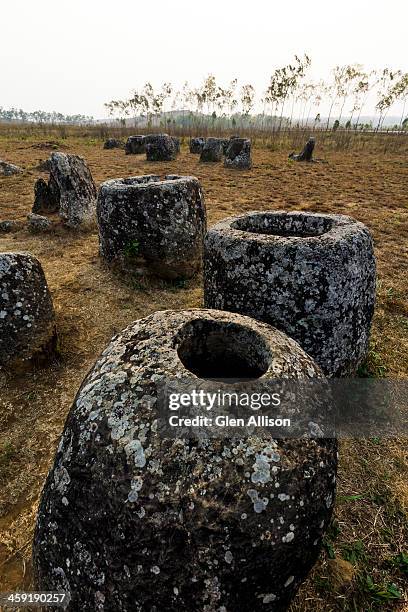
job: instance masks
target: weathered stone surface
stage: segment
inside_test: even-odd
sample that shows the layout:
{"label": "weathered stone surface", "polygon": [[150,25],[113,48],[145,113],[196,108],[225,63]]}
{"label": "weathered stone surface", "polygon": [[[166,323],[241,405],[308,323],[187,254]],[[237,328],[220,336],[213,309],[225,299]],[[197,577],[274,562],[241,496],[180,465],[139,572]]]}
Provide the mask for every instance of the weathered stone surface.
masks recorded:
{"label": "weathered stone surface", "polygon": [[75,227],[91,220],[95,213],[97,191],[90,171],[85,160],[80,156],[58,153],[51,154],[50,162],[51,166],[50,176],[55,182],[58,187],[60,194],[60,203],[59,214],[68,226]]}
{"label": "weathered stone surface", "polygon": [[125,152],[128,156],[128,154],[142,154],[146,152],[145,145],[145,136],[141,135],[135,135],[129,137],[126,142],[125,147]]}
{"label": "weathered stone surface", "polygon": [[178,137],[174,137],[173,135],[172,140],[173,140],[176,151],[176,154],[179,154],[180,152],[180,139]]}
{"label": "weathered stone surface", "polygon": [[222,160],[223,152],[223,143],[222,139],[216,138],[207,138],[201,152],[200,158],[200,162],[218,162]]}
{"label": "weathered stone surface", "polygon": [[114,138],[110,138],[105,141],[103,149],[109,149],[122,148],[125,146],[124,145],[123,141]]}
{"label": "weathered stone surface", "polygon": [[50,176],[48,184],[42,179],[38,179],[35,185],[35,200],[32,211],[34,213],[59,211],[60,216],[69,227],[77,227],[90,221],[95,216],[95,211],[97,192],[91,173],[84,159],[78,156],[58,152],[52,154],[49,160],[49,168]]}
{"label": "weathered stone surface", "polygon": [[170,175],[161,180],[159,176],[148,175],[108,181],[102,184],[99,192],[97,208],[101,255],[110,263],[117,264],[127,271],[143,273],[152,273],[165,278],[188,278],[201,268],[203,241],[206,228],[206,216],[204,198],[199,181],[193,177],[182,177]]}
{"label": "weathered stone surface", "polygon": [[145,141],[146,157],[147,161],[171,161],[175,159],[177,155],[177,147],[172,137],[166,134],[153,134],[145,137]]}
{"label": "weathered stone surface", "polygon": [[195,137],[190,140],[190,153],[195,154],[201,154],[203,148],[205,144],[205,138],[203,137]]}
{"label": "weathered stone surface", "polygon": [[222,142],[223,154],[226,155],[231,139],[229,138],[225,138],[227,139],[221,139]]}
{"label": "weathered stone surface", "polygon": [[[72,596],[69,611],[95,612],[99,610],[129,612],[137,610],[252,612],[259,609],[283,612],[318,555],[323,534],[329,522],[334,501],[336,464],[336,441],[324,439],[273,439],[269,436],[204,440],[164,439],[157,431],[157,399],[159,383],[167,378],[193,376],[188,368],[192,362],[199,377],[208,364],[202,355],[211,355],[212,365],[222,368],[239,364],[240,371],[257,369],[263,380],[276,377],[275,365],[279,363],[281,378],[308,378],[322,376],[319,369],[294,341],[265,324],[231,313],[201,310],[158,312],[133,324],[113,338],[84,381],[72,407],[41,500],[36,527],[33,554],[36,588],[51,591],[65,590]],[[219,388],[219,382],[200,380],[206,388]]]}
{"label": "weathered stone surface", "polygon": [[277,327],[299,342],[303,349],[313,357],[328,376],[353,375],[367,353],[371,323],[375,299],[375,264],[372,239],[367,228],[350,217],[300,212],[255,212],[221,221],[208,231],[204,248],[205,303],[207,307],[218,308],[247,314]]}
{"label": "weathered stone surface", "polygon": [[34,202],[32,210],[33,213],[44,212],[51,213],[59,211],[60,194],[59,189],[54,179],[50,178],[48,184],[44,179],[40,178],[36,182],[34,186]]}
{"label": "weathered stone surface", "polygon": [[39,215],[34,213],[30,213],[27,217],[28,223],[29,228],[34,232],[41,232],[48,231],[51,226],[51,222],[47,217]]}
{"label": "weathered stone surface", "polygon": [[19,174],[23,172],[22,168],[19,167],[13,164],[8,163],[4,161],[0,160],[0,176],[11,176],[17,174]]}
{"label": "weathered stone surface", "polygon": [[33,256],[28,253],[0,253],[0,366],[11,368],[17,368],[24,365],[28,365],[31,360],[40,360],[53,353],[56,342],[56,336],[53,305],[51,297],[40,262]]}
{"label": "weathered stone surface", "polygon": [[251,150],[251,142],[249,139],[241,138],[232,138],[229,142],[224,163],[225,167],[239,169],[249,169],[252,167]]}

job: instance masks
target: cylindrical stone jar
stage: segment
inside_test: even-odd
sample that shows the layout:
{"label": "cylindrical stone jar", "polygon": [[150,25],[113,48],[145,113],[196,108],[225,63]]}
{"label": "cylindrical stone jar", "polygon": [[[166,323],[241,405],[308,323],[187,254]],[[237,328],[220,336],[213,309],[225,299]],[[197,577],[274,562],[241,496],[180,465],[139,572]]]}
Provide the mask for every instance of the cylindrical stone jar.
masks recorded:
{"label": "cylindrical stone jar", "polygon": [[147,135],[144,140],[147,161],[171,161],[176,158],[178,151],[179,144],[176,143],[174,138],[166,134],[154,134],[152,135]]}
{"label": "cylindrical stone jar", "polygon": [[0,253],[0,366],[12,369],[20,369],[28,367],[32,363],[41,363],[54,354],[57,340],[54,312],[52,300],[41,264],[34,256],[28,253]]}
{"label": "cylindrical stone jar", "polygon": [[218,162],[222,160],[223,152],[223,140],[218,138],[207,138],[202,148],[200,158],[200,162]]}
{"label": "cylindrical stone jar", "polygon": [[189,147],[190,149],[190,153],[195,154],[201,154],[203,148],[205,143],[205,138],[203,137],[194,137],[196,138],[191,138]]}
{"label": "cylindrical stone jar", "polygon": [[206,226],[206,215],[204,197],[200,183],[195,177],[168,175],[162,180],[156,174],[136,177],[110,180],[101,185],[98,196],[97,211],[101,255],[108,263],[117,265],[127,272],[156,275],[166,279],[188,278],[192,276],[201,268],[203,243]]}
{"label": "cylindrical stone jar", "polygon": [[145,145],[145,136],[141,135],[136,135],[128,137],[125,146],[125,151],[126,155],[131,154],[142,154],[146,152]]}
{"label": "cylindrical stone jar", "polygon": [[274,439],[269,435],[199,440],[163,437],[159,432],[156,407],[161,383],[185,377],[196,379],[198,385],[216,385],[214,379],[231,375],[263,381],[274,378],[303,380],[323,377],[319,368],[294,341],[267,325],[233,313],[199,310],[158,312],[136,322],[114,337],[85,379],[71,409],[42,496],[36,526],[33,554],[36,588],[47,591],[65,591],[72,596],[67,610],[74,611],[194,610],[253,612],[259,609],[284,611],[316,559],[334,504],[337,447],[335,440],[319,438]]}
{"label": "cylindrical stone jar", "polygon": [[375,301],[376,276],[372,237],[366,226],[347,216],[299,212],[255,212],[223,220],[210,229],[206,237],[204,251],[204,280],[205,306],[242,313],[275,326],[296,340],[308,354],[312,356],[327,376],[340,377],[353,375],[366,356]]}

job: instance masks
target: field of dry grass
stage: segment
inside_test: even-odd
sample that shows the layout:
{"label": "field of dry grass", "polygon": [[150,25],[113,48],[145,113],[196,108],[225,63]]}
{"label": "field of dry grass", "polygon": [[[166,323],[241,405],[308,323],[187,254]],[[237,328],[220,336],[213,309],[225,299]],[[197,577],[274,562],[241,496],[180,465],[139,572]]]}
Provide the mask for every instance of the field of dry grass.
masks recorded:
{"label": "field of dry grass", "polygon": [[[68,411],[82,378],[113,334],[134,320],[160,309],[198,307],[203,303],[200,278],[181,284],[119,278],[106,268],[98,257],[97,231],[72,232],[57,224],[51,234],[33,235],[23,226],[14,233],[0,234],[0,251],[29,250],[42,261],[54,301],[60,338],[60,359],[45,369],[16,378],[0,374],[0,565],[0,591],[30,587],[31,573],[30,560],[33,526],[40,492]],[[366,375],[408,379],[408,164],[406,151],[395,153],[373,152],[368,146],[363,152],[316,151],[317,156],[327,158],[328,164],[298,164],[287,161],[287,152],[255,147],[253,170],[238,172],[224,169],[221,164],[200,164],[197,157],[189,154],[186,144],[177,160],[170,163],[147,163],[142,156],[125,156],[123,150],[104,151],[99,139],[73,136],[56,143],[57,149],[85,156],[97,184],[109,178],[152,173],[197,175],[205,190],[209,225],[227,216],[251,210],[284,209],[348,214],[368,225],[374,237],[378,268],[378,295],[370,352],[365,369]],[[376,439],[342,441],[335,516],[318,564],[296,598],[292,610],[316,612],[335,610],[369,611],[377,609],[408,610],[406,580],[408,570],[407,543],[408,487],[407,439]],[[40,138],[33,135],[26,139],[0,134],[0,158],[24,167],[24,174],[0,179],[0,219],[24,220],[32,205],[34,180],[45,175],[36,169],[40,159],[47,159],[52,147],[39,148]],[[350,569],[354,579],[346,581]],[[341,558],[352,564],[343,567]]]}

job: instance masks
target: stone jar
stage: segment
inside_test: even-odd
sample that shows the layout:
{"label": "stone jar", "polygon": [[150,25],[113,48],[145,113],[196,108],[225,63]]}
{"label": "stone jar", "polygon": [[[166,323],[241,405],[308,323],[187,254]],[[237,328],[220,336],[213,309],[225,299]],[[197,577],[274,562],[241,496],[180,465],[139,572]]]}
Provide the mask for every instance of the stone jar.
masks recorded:
{"label": "stone jar", "polygon": [[213,378],[234,370],[241,376],[264,381],[275,377],[300,379],[322,377],[320,369],[293,340],[269,326],[238,314],[200,309],[157,312],[133,324],[113,338],[83,382],[69,414],[40,502],[33,551],[36,588],[47,591],[65,591],[71,595],[68,611],[132,612],[136,610],[240,611],[269,610],[284,612],[318,555],[324,532],[329,522],[334,501],[337,453],[335,440],[317,438],[273,439],[270,435],[199,440],[163,437],[159,434],[156,408],[159,389],[164,380],[188,376],[203,384],[215,384]]}
{"label": "stone jar", "polygon": [[223,152],[223,141],[218,138],[207,138],[202,148],[200,158],[200,162],[219,162],[222,160]]}
{"label": "stone jar", "polygon": [[113,138],[108,138],[104,143],[103,149],[108,149],[108,150],[117,148],[121,148],[125,147],[123,141]]}
{"label": "stone jar", "polygon": [[188,278],[194,275],[201,267],[204,236],[206,229],[206,215],[203,191],[198,180],[193,177],[167,176],[162,180],[156,174],[136,177],[111,180],[102,184],[99,192],[97,210],[101,256],[109,263],[131,273],[150,274],[169,279]]}
{"label": "stone jar", "polygon": [[312,356],[328,377],[352,376],[366,357],[375,300],[376,277],[372,238],[366,226],[347,216],[296,212],[255,212],[223,220],[210,229],[206,237],[204,252],[204,282],[205,306],[242,313],[276,326],[298,342],[306,352]]}
{"label": "stone jar", "polygon": [[251,150],[251,142],[249,139],[241,138],[232,138],[229,142],[229,144],[225,154],[224,166],[228,168],[243,169],[249,169],[252,167]]}
{"label": "stone jar", "polygon": [[205,138],[201,137],[194,137],[196,138],[191,138],[190,143],[190,153],[195,154],[201,154],[203,148],[205,143]]}
{"label": "stone jar", "polygon": [[145,145],[145,136],[141,135],[136,135],[128,137],[125,146],[125,155],[132,154],[142,154],[146,152]]}
{"label": "stone jar", "polygon": [[32,364],[44,361],[53,355],[56,347],[57,338],[53,305],[51,296],[41,264],[34,256],[28,253],[0,253],[0,365],[12,369],[24,369]]}
{"label": "stone jar", "polygon": [[34,186],[35,199],[32,211],[33,213],[58,211],[60,216],[68,227],[76,228],[93,221],[95,213],[97,191],[89,168],[85,160],[80,156],[55,152],[48,161],[48,166],[50,174],[48,185],[41,177]]}
{"label": "stone jar", "polygon": [[146,136],[144,140],[145,144],[146,156],[147,161],[171,161],[176,159],[179,148],[179,142],[177,143],[174,138],[166,134],[155,134]]}

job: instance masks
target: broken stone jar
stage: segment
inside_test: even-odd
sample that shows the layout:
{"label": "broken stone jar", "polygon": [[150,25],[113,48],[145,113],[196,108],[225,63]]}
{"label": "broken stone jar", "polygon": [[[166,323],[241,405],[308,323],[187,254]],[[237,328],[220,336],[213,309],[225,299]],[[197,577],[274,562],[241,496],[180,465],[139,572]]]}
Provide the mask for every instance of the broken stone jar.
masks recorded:
{"label": "broken stone jar", "polygon": [[94,219],[97,191],[90,170],[85,160],[79,156],[57,152],[52,154],[48,162],[50,176],[47,184],[42,178],[38,179],[34,187],[35,199],[32,211],[34,213],[44,212],[46,213],[58,211],[60,216],[68,227],[76,228]]}
{"label": "broken stone jar", "polygon": [[249,169],[252,167],[251,150],[251,142],[249,139],[241,138],[232,138],[229,142],[229,144],[225,154],[224,166],[228,168],[241,169]]}

